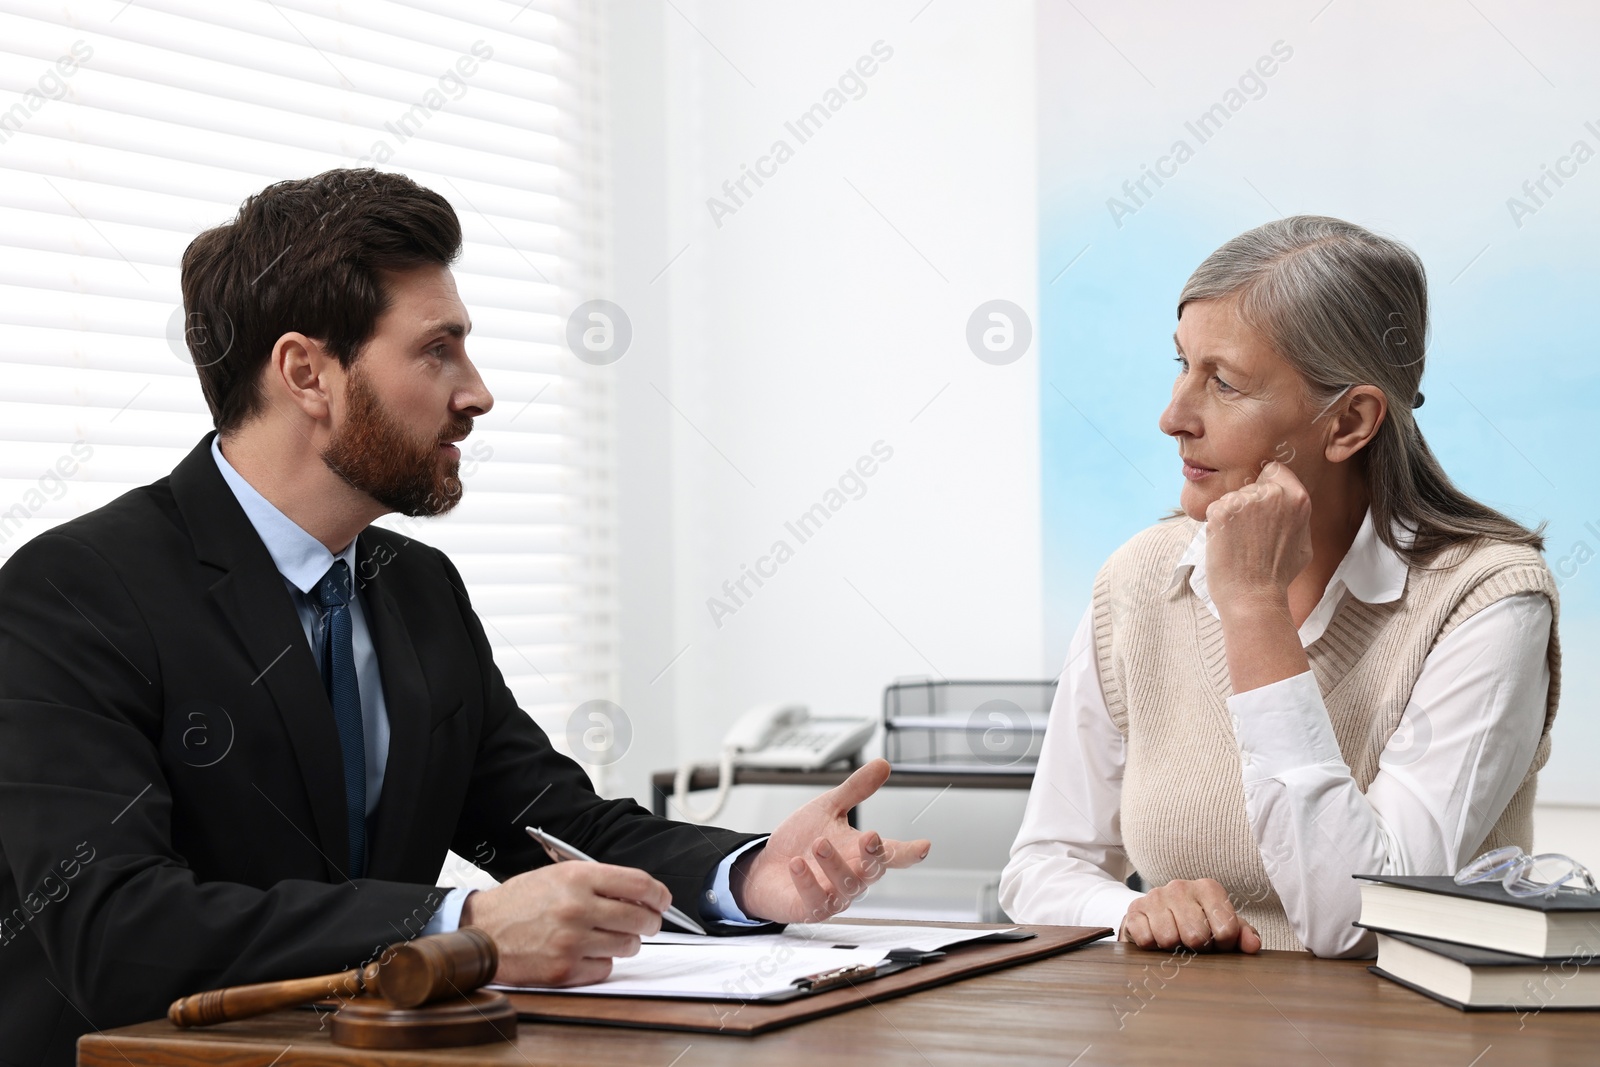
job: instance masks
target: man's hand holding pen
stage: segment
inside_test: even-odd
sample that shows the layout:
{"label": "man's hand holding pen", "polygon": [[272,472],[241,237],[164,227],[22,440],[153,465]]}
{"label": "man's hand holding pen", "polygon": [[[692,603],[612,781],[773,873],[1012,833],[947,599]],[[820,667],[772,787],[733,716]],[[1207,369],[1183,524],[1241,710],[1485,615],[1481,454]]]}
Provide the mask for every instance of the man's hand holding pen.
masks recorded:
{"label": "man's hand holding pen", "polygon": [[[613,960],[638,954],[642,938],[658,933],[673,899],[667,887],[644,871],[600,862],[560,862],[519,875],[494,888],[473,893],[464,902],[459,924],[479,926],[494,938],[502,959],[495,980],[502,985],[571,986],[598,983],[610,975]],[[768,840],[739,859],[733,868],[731,884],[736,903],[748,917],[773,922],[817,922],[839,913],[889,869],[909,867],[925,858],[931,845],[927,840],[897,841],[849,826],[846,813],[874,794],[889,776],[890,766],[882,759],[868,762],[844,782],[800,807],[780,824]]]}

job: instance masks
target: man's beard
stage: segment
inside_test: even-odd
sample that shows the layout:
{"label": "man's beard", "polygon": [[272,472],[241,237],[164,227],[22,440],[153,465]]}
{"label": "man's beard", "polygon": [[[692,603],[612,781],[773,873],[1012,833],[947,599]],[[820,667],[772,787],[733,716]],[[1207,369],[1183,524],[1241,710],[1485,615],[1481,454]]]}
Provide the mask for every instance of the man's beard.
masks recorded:
{"label": "man's beard", "polygon": [[449,511],[460,501],[464,489],[459,477],[459,458],[442,465],[438,446],[447,438],[460,438],[471,432],[472,418],[456,417],[448,435],[419,437],[399,423],[382,405],[363,373],[352,363],[347,381],[348,417],[320,456],[328,468],[356,489],[365,492],[387,508],[407,516],[435,516]]}

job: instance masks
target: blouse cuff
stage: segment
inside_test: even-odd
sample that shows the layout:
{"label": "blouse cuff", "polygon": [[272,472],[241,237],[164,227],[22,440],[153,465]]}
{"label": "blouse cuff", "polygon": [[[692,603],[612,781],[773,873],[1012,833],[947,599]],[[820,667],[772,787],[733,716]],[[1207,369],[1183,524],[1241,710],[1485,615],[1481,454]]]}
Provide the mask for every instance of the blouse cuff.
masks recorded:
{"label": "blouse cuff", "polygon": [[1130,907],[1145,895],[1121,883],[1112,882],[1097,888],[1083,904],[1079,920],[1075,925],[1109,927],[1116,934],[1120,933],[1123,920]]}
{"label": "blouse cuff", "polygon": [[1243,784],[1283,777],[1298,769],[1328,763],[1344,763],[1314,672],[1310,671],[1230,697],[1227,702],[1240,752]]}

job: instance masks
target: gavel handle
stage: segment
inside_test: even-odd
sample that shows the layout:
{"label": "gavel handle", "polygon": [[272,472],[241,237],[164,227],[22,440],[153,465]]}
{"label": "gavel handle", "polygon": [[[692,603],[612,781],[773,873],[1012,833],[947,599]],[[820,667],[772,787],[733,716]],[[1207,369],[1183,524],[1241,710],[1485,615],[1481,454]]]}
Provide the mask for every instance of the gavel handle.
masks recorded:
{"label": "gavel handle", "polygon": [[169,1007],[168,1018],[176,1026],[185,1028],[243,1019],[333,996],[354,995],[364,990],[363,970],[356,970],[310,978],[238,986],[204,992],[179,999]]}

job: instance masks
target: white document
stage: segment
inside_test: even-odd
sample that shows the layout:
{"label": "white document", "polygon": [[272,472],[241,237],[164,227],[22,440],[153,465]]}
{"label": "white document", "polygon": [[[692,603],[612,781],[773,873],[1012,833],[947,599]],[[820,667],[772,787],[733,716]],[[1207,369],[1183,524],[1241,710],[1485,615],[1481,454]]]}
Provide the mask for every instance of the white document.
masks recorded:
{"label": "white document", "polygon": [[564,988],[492,986],[503,991],[534,993],[572,993],[617,996],[654,996],[695,999],[746,1000],[788,991],[796,979],[859,964],[877,964],[897,947],[930,951],[982,937],[995,931],[957,927],[827,924],[792,924],[782,933],[723,938],[666,932],[644,939],[638,956],[614,959],[612,974],[602,983]]}
{"label": "white document", "polygon": [[612,975],[602,983],[557,989],[491,986],[507,992],[651,996],[699,999],[751,999],[792,989],[794,979],[856,964],[875,964],[886,955],[882,949],[845,950],[826,947],[782,945],[742,945],[725,938],[698,938],[695,944],[643,944],[638,956],[614,959]]}

